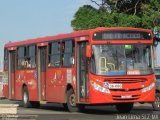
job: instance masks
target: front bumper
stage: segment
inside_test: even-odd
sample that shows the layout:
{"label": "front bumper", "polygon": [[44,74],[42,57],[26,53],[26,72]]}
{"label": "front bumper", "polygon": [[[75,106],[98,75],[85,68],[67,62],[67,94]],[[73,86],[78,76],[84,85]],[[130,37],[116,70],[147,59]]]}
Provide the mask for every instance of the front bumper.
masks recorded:
{"label": "front bumper", "polygon": [[141,90],[129,91],[122,91],[110,90],[110,93],[108,93],[102,92],[98,90],[93,88],[94,87],[90,87],[90,92],[89,103],[92,104],[107,104],[128,102],[154,102],[155,98],[155,85],[151,90],[144,92],[143,93],[141,88]]}

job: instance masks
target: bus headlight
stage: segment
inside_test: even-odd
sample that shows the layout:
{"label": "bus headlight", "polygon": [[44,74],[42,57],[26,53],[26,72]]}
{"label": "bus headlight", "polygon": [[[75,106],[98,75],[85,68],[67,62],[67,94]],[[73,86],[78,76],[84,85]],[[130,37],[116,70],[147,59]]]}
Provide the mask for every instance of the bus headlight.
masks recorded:
{"label": "bus headlight", "polygon": [[148,87],[142,89],[142,93],[149,91],[153,88],[155,87],[155,83],[150,84]]}
{"label": "bus headlight", "polygon": [[93,88],[96,90],[101,92],[110,94],[110,90],[106,88],[101,86],[95,82],[92,81],[91,83]]}

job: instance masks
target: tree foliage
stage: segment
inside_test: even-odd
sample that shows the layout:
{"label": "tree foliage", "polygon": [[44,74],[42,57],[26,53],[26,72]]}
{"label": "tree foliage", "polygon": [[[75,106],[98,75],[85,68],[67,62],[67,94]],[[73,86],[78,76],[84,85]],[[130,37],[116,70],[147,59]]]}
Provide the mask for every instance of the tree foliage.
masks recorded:
{"label": "tree foliage", "polygon": [[79,8],[79,10],[75,13],[74,18],[71,23],[72,26],[74,30],[79,30],[90,29],[98,27],[103,27],[101,26],[108,27],[136,27],[149,28],[153,28],[157,25],[160,29],[160,0],[89,0],[98,6],[96,8],[90,5],[85,5]]}

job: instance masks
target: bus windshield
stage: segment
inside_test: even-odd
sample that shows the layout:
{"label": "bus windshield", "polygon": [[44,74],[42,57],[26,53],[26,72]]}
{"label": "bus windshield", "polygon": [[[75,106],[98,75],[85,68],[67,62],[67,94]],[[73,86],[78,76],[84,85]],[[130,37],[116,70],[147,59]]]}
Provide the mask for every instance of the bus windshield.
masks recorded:
{"label": "bus windshield", "polygon": [[92,49],[91,66],[91,71],[93,74],[100,75],[114,76],[117,75],[145,75],[153,73],[151,57],[151,46],[149,45],[140,45],[136,44],[134,45],[92,45]]}

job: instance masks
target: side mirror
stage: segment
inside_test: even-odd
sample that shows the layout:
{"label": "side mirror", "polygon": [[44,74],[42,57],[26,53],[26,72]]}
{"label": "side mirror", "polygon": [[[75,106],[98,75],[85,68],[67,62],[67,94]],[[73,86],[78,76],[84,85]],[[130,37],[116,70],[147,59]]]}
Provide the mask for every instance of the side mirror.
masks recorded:
{"label": "side mirror", "polygon": [[90,58],[92,53],[91,51],[91,47],[92,46],[88,45],[86,47],[86,57]]}

